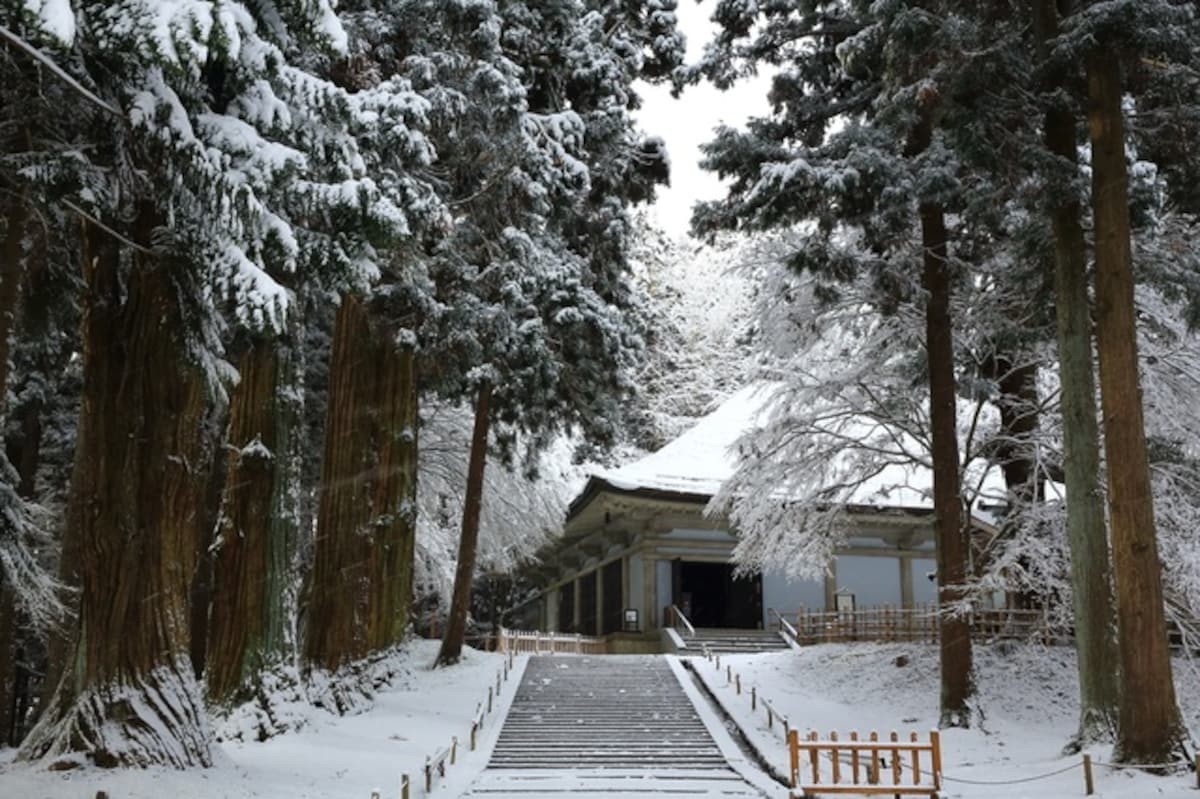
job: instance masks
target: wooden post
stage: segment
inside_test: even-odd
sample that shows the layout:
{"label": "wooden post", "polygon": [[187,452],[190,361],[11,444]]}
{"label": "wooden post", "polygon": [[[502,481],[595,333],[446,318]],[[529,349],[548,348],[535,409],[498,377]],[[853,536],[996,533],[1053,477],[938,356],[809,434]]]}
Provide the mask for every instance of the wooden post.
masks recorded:
{"label": "wooden post", "polygon": [[860,766],[860,757],[859,750],[852,745],[858,740],[858,735],[857,731],[851,731],[849,734],[850,741],[852,742],[851,755],[852,780],[855,785],[860,784],[859,768]]}
{"label": "wooden post", "polygon": [[410,782],[409,775],[403,774],[400,781],[400,799],[410,799],[409,791],[410,789]]}
{"label": "wooden post", "polygon": [[1195,755],[1194,768],[1196,775],[1197,784],[1197,788],[1200,789],[1200,752]]}
{"label": "wooden post", "polygon": [[[913,774],[913,785],[920,784],[920,771],[919,750],[914,748],[911,754],[911,763]],[[913,744],[918,742],[917,732],[913,731],[910,734],[910,740]]]}
{"label": "wooden post", "polygon": [[740,674],[735,675],[736,694],[741,696],[742,690],[741,685]]}
{"label": "wooden post", "polygon": [[941,785],[941,773],[942,767],[940,745],[940,733],[937,729],[930,731],[930,737],[932,749],[932,763],[934,786],[935,789],[940,789]]}
{"label": "wooden post", "polygon": [[836,731],[831,731],[829,740],[835,744],[831,751],[831,761],[832,781],[835,786],[841,782],[840,768],[839,751],[836,745],[838,738]]}
{"label": "wooden post", "polygon": [[769,730],[773,728],[773,711],[772,707],[769,703],[764,703],[767,711],[768,721],[768,728]]}
{"label": "wooden post", "polygon": [[818,739],[818,734],[814,729],[809,736],[809,740],[813,745],[808,748],[813,784],[820,784],[819,767],[819,754],[815,743]]}
{"label": "wooden post", "polygon": [[797,788],[799,768],[799,755],[798,732],[795,730],[790,730],[787,735],[790,765],[790,788]]}
{"label": "wooden post", "polygon": [[495,690],[497,697],[501,690],[501,676],[498,671],[496,678]]}
{"label": "wooden post", "polygon": [[494,694],[493,689],[490,685],[489,688],[487,707],[487,713],[491,713],[493,709],[493,698]]}
{"label": "wooden post", "polygon": [[433,769],[432,764],[428,758],[427,758],[425,766],[425,790],[426,794],[430,793],[432,788],[432,779]]}
{"label": "wooden post", "polygon": [[[868,769],[868,783],[873,785],[879,783],[879,762],[878,751],[874,746],[871,750],[871,757]],[[868,738],[871,743],[878,743],[878,733],[872,730]]]}
{"label": "wooden post", "polygon": [[715,667],[718,672],[720,669],[720,653],[716,653],[715,660]]}
{"label": "wooden post", "polygon": [[450,765],[454,765],[456,761],[457,737],[453,735],[450,750],[449,759]]}
{"label": "wooden post", "polygon": [[1091,755],[1086,753],[1083,756],[1083,767],[1085,786],[1085,794],[1090,796],[1094,794],[1094,789],[1092,767]]}
{"label": "wooden post", "polygon": [[472,721],[469,741],[470,751],[475,751],[476,747],[476,739],[478,727],[478,722]]}
{"label": "wooden post", "polygon": [[[901,781],[901,769],[902,767],[900,750],[895,748],[891,750],[892,754],[892,785],[898,785]],[[895,743],[899,741],[898,733],[894,730],[890,732],[890,740]]]}
{"label": "wooden post", "polygon": [[752,712],[756,711],[757,701],[756,690],[756,686],[752,686],[751,691],[751,708]]}

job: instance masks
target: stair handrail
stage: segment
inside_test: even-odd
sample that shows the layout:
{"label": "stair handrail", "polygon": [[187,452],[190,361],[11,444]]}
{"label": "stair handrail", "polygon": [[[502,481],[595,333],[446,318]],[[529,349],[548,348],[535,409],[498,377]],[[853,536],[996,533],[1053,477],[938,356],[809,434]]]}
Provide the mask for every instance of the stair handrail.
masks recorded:
{"label": "stair handrail", "polygon": [[672,626],[678,631],[680,621],[686,629],[688,633],[688,638],[694,638],[696,633],[695,628],[683,613],[676,605],[672,604],[670,610],[674,620]]}
{"label": "stair handrail", "polygon": [[794,626],[788,622],[784,616],[779,613],[773,608],[769,608],[768,613],[778,619],[781,627],[790,636],[795,643],[800,644],[798,632]]}

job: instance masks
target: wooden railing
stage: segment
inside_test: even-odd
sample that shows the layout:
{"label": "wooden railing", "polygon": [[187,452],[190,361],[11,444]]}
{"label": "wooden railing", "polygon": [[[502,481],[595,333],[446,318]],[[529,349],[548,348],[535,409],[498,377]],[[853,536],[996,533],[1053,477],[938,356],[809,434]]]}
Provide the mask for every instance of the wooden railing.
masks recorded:
{"label": "wooden railing", "polygon": [[427,757],[424,768],[425,782],[425,794],[432,792],[434,776],[444,777],[448,760],[450,765],[455,764],[457,752],[457,737],[453,737],[449,747],[440,750],[433,755]]}
{"label": "wooden railing", "polygon": [[896,732],[891,732],[890,741],[880,742],[877,732],[871,732],[867,740],[860,740],[857,732],[850,732],[847,740],[839,740],[837,732],[830,732],[828,739],[819,739],[818,733],[812,731],[805,739],[793,728],[788,735],[791,786],[801,790],[803,796],[840,793],[863,795],[897,795],[908,794],[936,796],[941,786],[941,758],[939,732],[930,731],[928,741],[919,741],[916,731],[909,734],[909,741],[902,741]]}
{"label": "wooden railing", "polygon": [[[936,642],[940,633],[937,605],[928,604],[909,608],[886,606],[845,611],[817,611],[801,610],[794,613],[777,614],[780,627],[802,645],[833,642],[876,641]],[[1068,642],[1071,638],[1066,632],[1052,630],[1042,610],[999,609],[973,611],[968,618],[974,638],[978,640],[1010,639],[1023,640],[1037,640],[1047,644]],[[788,616],[795,620],[794,626],[787,623]]]}
{"label": "wooden railing", "polygon": [[683,638],[686,632],[686,637],[691,638],[695,638],[695,628],[683,612],[676,605],[672,604],[666,609],[666,614],[668,626],[674,628]]}
{"label": "wooden railing", "polygon": [[607,643],[603,638],[588,637],[577,634],[516,630],[500,628],[498,639],[498,646],[501,652],[540,654],[605,654],[609,651]]}
{"label": "wooden railing", "polygon": [[772,623],[774,626],[780,628],[787,638],[799,644],[799,634],[795,627],[781,614],[773,608],[768,608],[769,618],[775,619]]}

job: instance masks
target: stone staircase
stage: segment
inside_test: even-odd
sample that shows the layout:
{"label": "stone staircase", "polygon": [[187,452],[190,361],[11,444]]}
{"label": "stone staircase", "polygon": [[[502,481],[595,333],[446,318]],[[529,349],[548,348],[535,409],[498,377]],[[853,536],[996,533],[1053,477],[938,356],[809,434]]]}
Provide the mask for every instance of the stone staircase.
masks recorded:
{"label": "stone staircase", "polygon": [[648,656],[541,657],[531,658],[489,762],[489,768],[585,768],[614,766],[655,768],[686,765],[690,768],[727,768],[726,762],[664,658]]}
{"label": "stone staircase", "polygon": [[756,653],[785,650],[790,647],[778,631],[746,629],[696,628],[694,637],[685,637],[686,650],[681,650],[680,654],[696,655],[701,654],[706,646],[711,653]]}
{"label": "stone staircase", "polygon": [[530,658],[486,768],[466,795],[473,797],[561,797],[589,794],[594,796],[659,797],[663,795],[761,797],[762,793],[733,771],[666,659],[661,656],[542,656]]}

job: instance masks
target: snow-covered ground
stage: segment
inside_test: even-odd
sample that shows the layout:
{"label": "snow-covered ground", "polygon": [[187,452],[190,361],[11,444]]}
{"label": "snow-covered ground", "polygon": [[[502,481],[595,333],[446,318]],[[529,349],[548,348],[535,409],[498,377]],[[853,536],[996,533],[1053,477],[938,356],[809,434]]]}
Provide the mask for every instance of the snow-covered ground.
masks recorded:
{"label": "snow-covered ground", "polygon": [[[421,769],[426,757],[459,737],[459,758],[432,796],[460,797],[483,769],[525,663],[521,658],[503,688],[494,713],[486,718],[477,752],[466,751],[470,720],[504,663],[499,655],[468,651],[464,663],[452,669],[429,670],[438,643],[418,641],[389,665],[400,674],[392,686],[379,691],[369,711],[341,718],[313,709],[304,728],[264,742],[221,743],[216,768],[180,772],[171,770],[111,771],[88,769],[57,773],[12,763],[12,751],[0,752],[0,799],[93,799],[101,789],[113,799],[366,799],[377,788],[385,799],[398,797],[398,775],[408,772],[413,782],[412,797],[424,796]],[[937,649],[917,644],[832,644],[770,654],[722,656],[720,670],[699,657],[693,660],[696,671],[780,774],[787,774],[787,755],[779,722],[768,732],[763,706],[751,713],[749,694],[751,685],[800,731],[927,731],[937,723]],[[980,723],[971,730],[946,730],[942,734],[946,797],[995,798],[1084,796],[1080,756],[1063,757],[1061,750],[1076,725],[1076,682],[1073,652],[1068,647],[977,647]],[[1194,799],[1198,794],[1191,772],[1162,778],[1100,766],[1110,758],[1109,747],[1095,747],[1096,796],[1105,799]],[[1175,660],[1178,694],[1188,727],[1200,730],[1200,676],[1194,663]],[[725,680],[726,664],[742,676],[742,697]]]}
{"label": "snow-covered ground", "polygon": [[501,655],[465,649],[464,661],[454,668],[430,670],[439,642],[418,640],[388,665],[402,675],[390,686],[379,691],[370,710],[342,718],[314,709],[303,729],[263,742],[230,742],[219,745],[215,768],[180,771],[166,769],[126,770],[83,769],[56,773],[13,763],[13,750],[0,750],[0,799],[93,799],[101,789],[114,799],[367,799],[376,788],[387,799],[399,797],[399,774],[409,773],[413,786],[412,797],[424,795],[422,768],[426,757],[449,745],[453,735],[460,740],[457,761],[435,789],[433,796],[458,797],[485,766],[487,755],[525,663],[520,657],[491,715],[486,716],[477,752],[467,752],[471,720],[504,665]]}
{"label": "snow-covered ground", "polygon": [[[721,656],[720,669],[700,658],[694,660],[696,671],[779,774],[787,775],[788,759],[779,722],[768,732],[765,707],[751,713],[751,685],[803,734],[814,729],[824,738],[833,730],[843,739],[848,731],[887,733],[917,731],[922,737],[937,724],[939,690],[936,647],[916,644],[830,644],[777,653]],[[945,797],[996,798],[1085,796],[1081,756],[1064,756],[1060,752],[1077,725],[1077,675],[1071,648],[1022,645],[1011,647],[980,646],[975,649],[981,722],[971,730],[946,730],[941,733]],[[1110,761],[1111,747],[1092,747],[1096,796],[1103,799],[1196,798],[1196,776],[1190,772],[1162,778],[1131,771],[1117,771],[1097,764]],[[1196,664],[1178,658],[1174,663],[1177,691],[1187,726],[1200,730],[1200,678]],[[742,696],[726,680],[726,666],[742,676]],[[1063,769],[1067,771],[1042,779],[1033,779]],[[897,666],[898,658],[907,658],[906,665]]]}

